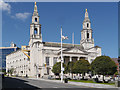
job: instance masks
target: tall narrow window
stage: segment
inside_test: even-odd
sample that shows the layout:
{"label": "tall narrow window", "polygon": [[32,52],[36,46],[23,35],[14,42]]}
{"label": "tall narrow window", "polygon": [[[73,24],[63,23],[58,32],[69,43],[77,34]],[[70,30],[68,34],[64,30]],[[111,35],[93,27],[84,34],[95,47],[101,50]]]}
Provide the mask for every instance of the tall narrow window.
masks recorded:
{"label": "tall narrow window", "polygon": [[34,34],[37,34],[37,28],[34,29]]}
{"label": "tall narrow window", "polygon": [[53,65],[56,64],[57,60],[57,57],[53,57]]}
{"label": "tall narrow window", "polygon": [[89,27],[89,23],[87,23],[87,29]]}
{"label": "tall narrow window", "polygon": [[89,38],[89,33],[87,33],[87,38]]}
{"label": "tall narrow window", "polygon": [[49,65],[49,57],[46,57],[46,65]]}
{"label": "tall narrow window", "polygon": [[35,18],[35,22],[37,22],[37,18]]}

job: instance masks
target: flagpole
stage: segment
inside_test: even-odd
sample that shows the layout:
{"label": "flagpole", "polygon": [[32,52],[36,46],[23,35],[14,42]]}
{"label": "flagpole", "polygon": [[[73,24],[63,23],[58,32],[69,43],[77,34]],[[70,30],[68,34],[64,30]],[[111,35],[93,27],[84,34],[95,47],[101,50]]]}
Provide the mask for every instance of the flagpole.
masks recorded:
{"label": "flagpole", "polygon": [[72,43],[74,47],[74,33],[73,31],[72,38]]}
{"label": "flagpole", "polygon": [[61,27],[61,82],[63,82],[63,62],[62,49],[62,25]]}

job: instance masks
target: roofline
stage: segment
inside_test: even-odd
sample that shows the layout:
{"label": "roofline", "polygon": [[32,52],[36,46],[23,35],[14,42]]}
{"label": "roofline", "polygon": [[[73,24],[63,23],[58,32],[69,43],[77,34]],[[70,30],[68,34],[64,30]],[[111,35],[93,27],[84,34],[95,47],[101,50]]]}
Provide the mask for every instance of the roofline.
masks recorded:
{"label": "roofline", "polygon": [[94,47],[92,47],[86,50],[89,50],[93,48],[97,48],[95,47],[99,48],[102,48],[98,46],[94,46]]}
{"label": "roofline", "polygon": [[[71,52],[67,52],[63,51],[63,54],[78,54],[76,55],[80,54],[84,55],[88,55],[88,53],[79,53]],[[60,55],[60,52],[57,54]]]}
{"label": "roofline", "polygon": [[101,48],[100,46],[96,46],[94,47]]}
{"label": "roofline", "polygon": [[[67,43],[62,43],[63,44],[75,45],[79,45],[81,44],[77,44]],[[62,42],[42,42],[45,43],[55,43],[62,44],[60,43]]]}
{"label": "roofline", "polygon": [[15,48],[19,48],[17,47],[0,47],[0,49],[4,49]]}
{"label": "roofline", "polygon": [[21,48],[19,48],[19,49],[5,56],[8,56],[16,52],[21,51]]}

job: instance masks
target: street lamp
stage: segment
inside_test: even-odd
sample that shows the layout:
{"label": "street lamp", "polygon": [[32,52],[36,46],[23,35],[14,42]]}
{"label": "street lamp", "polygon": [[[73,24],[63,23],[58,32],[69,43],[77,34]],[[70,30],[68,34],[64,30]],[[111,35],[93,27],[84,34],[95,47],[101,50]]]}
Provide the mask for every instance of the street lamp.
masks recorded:
{"label": "street lamp", "polygon": [[63,61],[62,48],[62,40],[68,39],[67,35],[66,37],[62,35],[62,25],[61,27],[61,82],[63,82],[63,70],[64,72],[63,63],[65,61]]}

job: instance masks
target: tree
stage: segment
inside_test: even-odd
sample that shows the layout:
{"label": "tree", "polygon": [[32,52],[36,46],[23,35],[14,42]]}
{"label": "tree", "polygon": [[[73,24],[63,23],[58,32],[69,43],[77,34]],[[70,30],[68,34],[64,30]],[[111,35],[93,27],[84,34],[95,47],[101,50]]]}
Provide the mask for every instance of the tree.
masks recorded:
{"label": "tree", "polygon": [[87,73],[90,69],[90,65],[88,61],[88,60],[81,59],[78,61],[76,61],[73,67],[73,72],[77,74],[80,73],[81,73],[84,78],[85,73]]}
{"label": "tree", "polygon": [[2,71],[6,76],[6,70],[4,69],[2,69]]}
{"label": "tree", "polygon": [[66,67],[66,73],[71,73],[72,75],[72,79],[73,77],[73,71],[74,73],[73,69],[74,63],[73,61],[69,61]]}
{"label": "tree", "polygon": [[99,75],[103,75],[103,83],[105,81],[104,78],[105,75],[113,75],[117,70],[117,66],[113,60],[108,56],[98,56],[100,57],[96,57],[96,59],[92,62],[91,66],[91,70],[95,72],[95,73]]}
{"label": "tree", "polygon": [[[60,77],[61,69],[61,62],[57,62],[56,65],[55,63],[52,69],[52,71],[55,75]],[[65,64],[63,64],[64,69],[65,68]],[[65,71],[64,70],[64,72],[65,72]]]}
{"label": "tree", "polygon": [[118,71],[117,71],[113,74],[118,75]]}
{"label": "tree", "polygon": [[9,75],[10,73],[11,77],[14,71],[14,68],[12,68],[6,72],[8,72]]}

